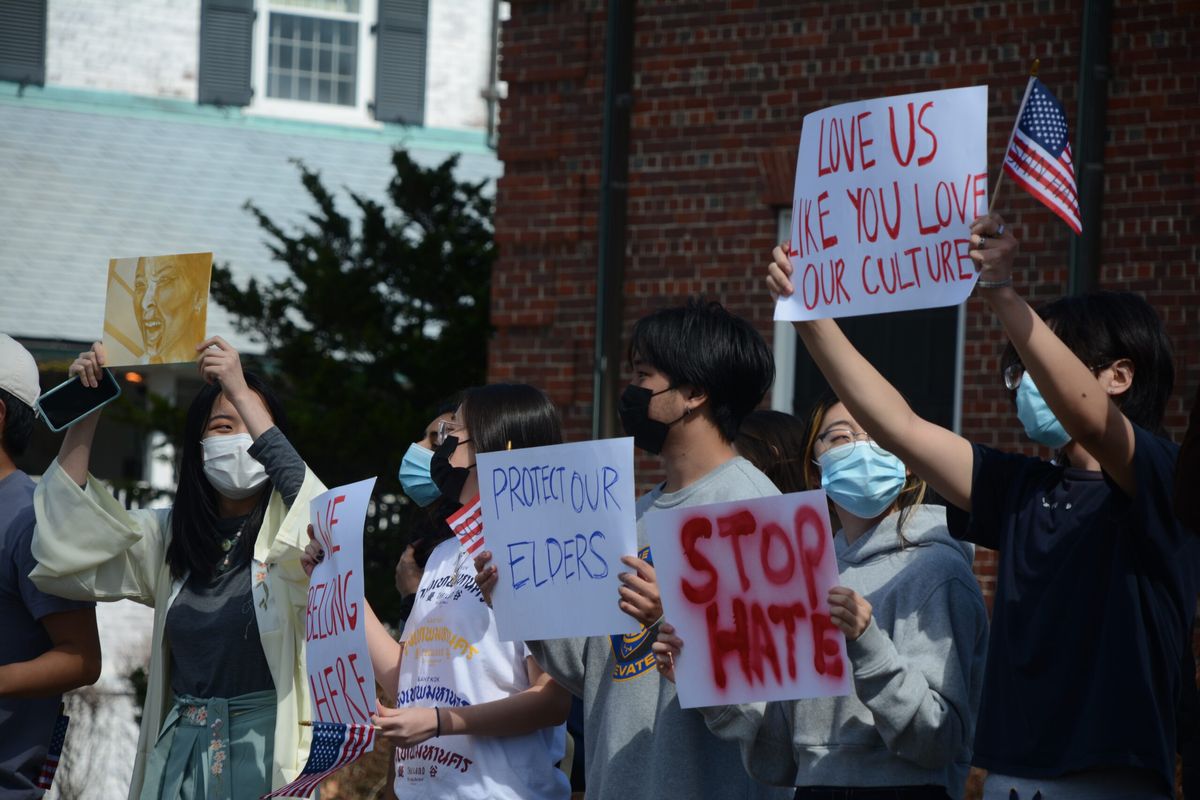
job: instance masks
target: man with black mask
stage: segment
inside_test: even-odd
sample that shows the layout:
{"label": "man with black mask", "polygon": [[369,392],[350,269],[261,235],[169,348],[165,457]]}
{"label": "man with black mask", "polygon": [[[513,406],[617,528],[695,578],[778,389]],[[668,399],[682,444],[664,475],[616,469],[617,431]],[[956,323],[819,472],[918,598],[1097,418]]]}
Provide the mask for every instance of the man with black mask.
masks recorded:
{"label": "man with black mask", "polygon": [[[526,643],[544,670],[584,702],[587,796],[601,800],[634,800],[666,797],[709,798],[791,798],[792,791],[758,784],[744,771],[737,743],[720,741],[709,732],[699,711],[680,709],[673,684],[659,676],[651,648],[663,615],[646,533],[657,509],[691,506],[780,494],[768,478],[734,451],[733,443],[743,418],[759,404],[775,378],[772,354],[760,334],[750,324],[715,303],[691,302],[685,306],[660,310],[636,322],[628,351],[634,378],[622,394],[618,410],[626,433],[634,437],[636,447],[661,456],[667,480],[640,498],[637,505],[639,557],[621,559],[630,571],[622,573],[619,606],[643,626],[637,634]],[[487,565],[489,552],[477,559],[477,582],[486,593],[495,582],[495,567]]]}

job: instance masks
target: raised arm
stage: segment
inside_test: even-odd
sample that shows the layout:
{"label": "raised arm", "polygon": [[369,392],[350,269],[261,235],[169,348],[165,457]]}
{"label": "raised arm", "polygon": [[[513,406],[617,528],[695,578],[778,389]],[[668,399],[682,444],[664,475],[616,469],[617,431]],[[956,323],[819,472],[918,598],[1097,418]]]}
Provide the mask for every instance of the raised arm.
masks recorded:
{"label": "raised arm", "polygon": [[[1017,242],[998,214],[978,217],[972,224],[972,258],[980,267],[981,293],[996,315],[1017,352],[1026,371],[1031,376],[1046,402],[1073,441],[1099,462],[1101,467],[1129,497],[1136,496],[1137,488],[1133,467],[1135,440],[1132,425],[1102,387],[1093,373],[1053,332],[1030,306],[1013,289],[1011,281],[1012,264],[1018,248]],[[1132,381],[1134,365],[1125,358],[1106,366],[1114,372],[1109,390]]]}
{"label": "raised arm", "polygon": [[[832,319],[793,323],[808,351],[839,398],[866,432],[881,446],[901,459],[908,468],[925,480],[948,501],[969,512],[974,459],[972,447],[966,439],[915,414],[899,392],[861,355]],[[793,268],[784,249],[776,246],[768,272],[767,283],[773,297],[790,295],[794,290],[791,280]]]}
{"label": "raised arm", "polygon": [[[82,486],[87,483],[91,449],[100,413],[99,409],[81,420],[67,430],[59,452],[58,461],[63,470],[77,485]],[[97,388],[100,384],[106,359],[104,348],[102,342],[95,342],[89,350],[81,353],[68,369],[68,375],[73,377],[77,376],[83,385],[90,388]]]}

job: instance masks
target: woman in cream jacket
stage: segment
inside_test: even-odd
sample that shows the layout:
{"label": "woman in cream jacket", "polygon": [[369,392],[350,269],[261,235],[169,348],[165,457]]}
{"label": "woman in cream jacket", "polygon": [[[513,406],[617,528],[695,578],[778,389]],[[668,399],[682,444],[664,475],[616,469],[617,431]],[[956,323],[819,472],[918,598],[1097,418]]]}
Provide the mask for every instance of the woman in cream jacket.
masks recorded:
{"label": "woman in cream jacket", "polygon": [[[216,336],[198,346],[200,372],[207,383],[190,406],[181,451],[179,487],[172,509],[126,510],[87,471],[98,413],[74,425],[34,494],[38,525],[32,549],[39,564],[31,576],[40,589],[66,597],[104,601],[130,599],[155,608],[149,682],[129,797],[171,800],[255,798],[294,779],[308,758],[308,735],[299,723],[310,714],[304,654],[304,624],[308,582],[299,562],[307,539],[308,501],[326,489],[304,464],[279,428],[285,425],[280,404],[258,377],[242,371],[237,351]],[[97,386],[105,357],[98,343],[70,366],[87,386]]]}

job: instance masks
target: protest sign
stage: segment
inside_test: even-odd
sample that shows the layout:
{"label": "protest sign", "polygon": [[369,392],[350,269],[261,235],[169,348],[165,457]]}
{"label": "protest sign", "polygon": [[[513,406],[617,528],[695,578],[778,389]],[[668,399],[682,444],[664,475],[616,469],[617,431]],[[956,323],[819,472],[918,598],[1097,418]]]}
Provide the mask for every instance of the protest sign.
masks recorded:
{"label": "protest sign", "polygon": [[693,507],[657,510],[645,517],[666,618],[686,645],[674,664],[679,701],[683,708],[849,694],[852,687],[844,636],[832,622],[827,601],[828,589],[837,584],[838,574],[824,491],[815,491]]}
{"label": "protest sign", "polygon": [[109,366],[191,362],[196,359],[196,346],[206,339],[206,321],[212,261],[212,252],[117,259],[109,261],[103,340]]}
{"label": "protest sign", "polygon": [[619,557],[636,553],[636,532],[632,438],[625,438],[477,454],[483,530],[499,578],[492,600],[500,640],[511,641],[627,633],[638,625],[618,608],[619,573],[625,570]]}
{"label": "protest sign", "polygon": [[375,710],[375,681],[366,639],[362,541],[365,518],[375,478],[329,490],[310,501],[310,513],[314,534],[326,555],[313,571],[309,587],[306,621],[306,663],[314,711],[313,720],[351,724],[371,724],[370,716]]}
{"label": "protest sign", "polygon": [[953,305],[963,302],[974,287],[976,270],[969,256],[969,222],[987,211],[987,88],[982,86],[921,93],[843,104],[805,116],[797,160],[789,255],[792,264],[794,293],[776,303],[775,320],[801,320],[849,316]]}

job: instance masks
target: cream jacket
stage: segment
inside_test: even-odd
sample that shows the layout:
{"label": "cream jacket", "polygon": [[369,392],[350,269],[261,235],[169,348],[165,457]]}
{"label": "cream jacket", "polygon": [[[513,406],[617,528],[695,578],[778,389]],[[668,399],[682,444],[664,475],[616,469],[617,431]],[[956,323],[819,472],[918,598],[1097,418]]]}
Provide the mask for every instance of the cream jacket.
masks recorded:
{"label": "cream jacket", "polygon": [[[81,489],[54,460],[38,485],[34,497],[37,524],[31,549],[39,564],[30,576],[40,590],[69,599],[107,601],[129,599],[155,609],[148,688],[129,797],[138,800],[144,780],[146,763],[171,704],[169,643],[164,636],[167,612],[184,581],[173,578],[166,560],[170,509],[128,511],[90,474],[86,489]],[[311,716],[304,646],[308,580],[299,562],[308,539],[309,501],[327,489],[308,469],[294,505],[287,509],[278,491],[272,494],[253,553],[252,589],[262,645],[278,697],[271,785],[276,789],[294,779],[307,761],[311,732],[298,724]]]}

